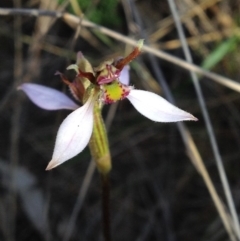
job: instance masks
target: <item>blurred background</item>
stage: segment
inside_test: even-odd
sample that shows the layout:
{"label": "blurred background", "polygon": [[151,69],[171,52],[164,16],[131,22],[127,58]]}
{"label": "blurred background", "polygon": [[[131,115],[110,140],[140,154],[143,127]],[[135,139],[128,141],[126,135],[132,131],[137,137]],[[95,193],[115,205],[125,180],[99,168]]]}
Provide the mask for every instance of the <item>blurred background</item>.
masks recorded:
{"label": "blurred background", "polygon": [[[64,86],[59,77],[54,75],[57,70],[63,72],[71,78],[74,73],[65,71],[68,65],[75,62],[76,52],[81,51],[94,66],[110,58],[127,55],[133,47],[128,44],[128,40],[145,39],[145,44],[151,47],[153,55],[147,50],[131,64],[131,84],[137,88],[149,90],[168,98],[174,97],[177,106],[191,113],[198,118],[199,122],[185,122],[184,126],[173,123],[155,123],[140,115],[127,100],[104,107],[103,114],[107,124],[113,163],[111,175],[111,220],[113,240],[131,240],[145,241],[164,240],[168,241],[183,240],[207,240],[211,241],[230,240],[240,240],[238,221],[240,206],[240,99],[238,84],[240,80],[240,34],[240,1],[230,0],[177,0],[173,1],[143,0],[98,0],[94,1],[82,0],[1,0],[0,8],[50,10],[52,16],[36,16],[28,11],[24,16],[0,11],[0,194],[0,240],[12,241],[30,240],[39,241],[64,240],[103,240],[101,226],[101,195],[100,178],[92,162],[88,148],[71,160],[47,173],[45,169],[51,157],[58,128],[64,118],[68,115],[69,111],[47,111],[39,108],[29,101],[23,93],[17,90],[17,86],[25,82],[37,83],[63,91],[69,95],[68,89]],[[183,49],[183,43],[190,48],[190,54],[195,65],[217,74],[217,80],[224,76],[228,78],[221,83],[217,82],[203,74],[190,75],[189,69],[155,56],[161,51],[182,60],[186,59]],[[212,124],[207,129],[203,114],[207,110]],[[68,13],[67,18],[56,18],[55,11]],[[91,25],[86,23],[93,23],[106,27],[110,33]],[[222,180],[226,180],[224,172],[229,182],[223,189]],[[185,35],[180,40],[179,33],[182,28]],[[229,88],[225,85],[232,83],[231,79],[237,84]],[[176,12],[170,6],[171,2],[176,4]],[[200,96],[195,90],[201,88]]]}

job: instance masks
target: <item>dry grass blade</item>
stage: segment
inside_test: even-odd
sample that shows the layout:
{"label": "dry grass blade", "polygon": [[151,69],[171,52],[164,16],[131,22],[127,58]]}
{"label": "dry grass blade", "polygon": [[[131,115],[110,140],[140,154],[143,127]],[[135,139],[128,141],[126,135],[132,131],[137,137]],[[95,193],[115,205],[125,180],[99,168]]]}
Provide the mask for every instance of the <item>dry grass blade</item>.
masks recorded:
{"label": "dry grass blade", "polygon": [[[240,84],[230,79],[211,72],[203,69],[196,65],[188,63],[187,62],[176,57],[170,55],[162,51],[152,47],[144,45],[142,49],[147,52],[152,54],[164,60],[188,70],[196,72],[197,74],[205,76],[214,81],[235,91],[240,92]],[[32,10],[10,9],[6,9],[0,8],[0,15],[19,14],[34,15],[32,16],[46,15],[56,17],[62,17],[71,27],[76,28],[79,24],[79,18],[71,14],[67,13],[62,14],[58,12],[44,11]],[[134,46],[138,45],[136,41],[117,32],[104,27],[93,23],[87,20],[83,20],[82,23],[83,26],[96,29],[102,33],[115,39],[130,45]]]}
{"label": "dry grass blade", "polygon": [[188,153],[191,160],[202,177],[214,202],[221,218],[225,228],[229,236],[232,241],[237,241],[235,234],[235,231],[233,226],[232,219],[229,215],[222,202],[218,194],[210,177],[202,159],[196,145],[195,144],[190,134],[187,129],[183,126],[180,126],[181,130],[184,134],[184,141],[188,149]]}
{"label": "dry grass blade", "polygon": [[[215,204],[223,223],[228,234],[231,240],[234,241],[236,240],[235,232],[236,228],[232,226],[232,221],[223,205],[222,201],[218,195],[211,179],[205,166],[203,161],[191,136],[191,135],[185,125],[181,123],[177,123],[179,129],[183,139],[185,145],[188,151],[190,157],[193,163],[202,176],[210,194]],[[156,63],[155,59],[151,56],[149,56],[150,63],[151,63],[156,75],[157,75],[160,82],[166,95],[170,101],[174,103],[172,95],[167,85],[164,77]],[[201,102],[202,111],[204,112],[204,116],[207,120],[207,126],[210,133],[210,138],[212,142],[213,139],[213,148],[215,152],[217,146],[213,135],[211,125],[207,114],[206,109],[201,92],[199,89],[199,85],[197,85],[197,91],[198,97]],[[132,2],[132,7],[138,23],[141,27],[142,26],[140,18],[136,8]],[[192,74],[193,80],[197,81],[197,77],[194,72]],[[148,38],[143,30],[142,34],[144,38],[148,39]],[[188,61],[191,62],[191,57],[189,57],[189,53],[187,53]],[[218,158],[219,153],[215,153]],[[180,21],[176,24],[180,25]],[[170,1],[169,4],[173,4]],[[186,41],[184,43],[186,46]]]}
{"label": "dry grass blade", "polygon": [[[56,1],[38,0],[28,0],[12,9],[0,8],[1,56],[5,57],[0,66],[1,77],[0,90],[2,98],[0,104],[1,159],[8,164],[12,161],[12,174],[17,162],[37,180],[30,185],[24,183],[25,172],[15,182],[30,191],[19,193],[17,184],[15,195],[13,183],[3,181],[13,179],[8,171],[3,171],[1,176],[0,215],[0,238],[8,240],[53,240],[76,241],[80,239],[95,241],[101,239],[101,222],[99,176],[94,174],[95,166],[94,161],[89,162],[89,149],[84,150],[80,155],[47,174],[44,170],[51,155],[57,131],[62,120],[68,115],[69,111],[48,112],[35,106],[29,101],[21,101],[22,93],[16,92],[16,88],[22,81],[38,83],[61,90],[64,85],[54,73],[58,69],[71,81],[75,76],[75,72],[66,70],[66,66],[76,61],[76,51],[80,50],[94,67],[103,61],[128,54],[141,36],[145,39],[142,56],[131,62],[130,83],[136,88],[162,95],[172,103],[176,101],[175,105],[199,118],[199,122],[191,122],[164,124],[151,122],[139,114],[127,99],[104,107],[103,114],[108,132],[113,163],[111,175],[111,211],[114,240],[168,240],[166,241],[204,239],[219,241],[224,240],[238,241],[238,225],[226,201],[214,160],[213,149],[219,149],[228,175],[237,211],[240,203],[239,183],[240,129],[240,83],[234,80],[239,76],[239,27],[237,3],[233,0],[227,2],[220,0],[173,0],[180,3],[177,14],[184,26],[187,38],[178,36],[173,18],[167,2],[155,0],[151,1],[123,1],[107,0],[112,12],[104,10],[103,1],[61,0]],[[202,115],[207,107],[213,123],[218,146],[209,145],[207,129],[211,133],[213,128],[205,127]],[[204,97],[200,94],[199,99],[206,102],[201,113],[189,72],[192,71],[192,79],[200,78]],[[191,55],[194,61],[182,57],[181,45],[189,45],[192,49]],[[217,48],[234,38],[234,48]],[[44,202],[35,195],[37,190],[44,196]],[[69,91],[66,87],[66,95],[71,96]],[[111,8],[111,2],[118,3]],[[172,54],[164,52],[168,48]],[[15,51],[11,49],[15,42]],[[205,58],[207,63],[201,64]]]}
{"label": "dry grass blade", "polygon": [[[146,45],[142,46],[143,51],[153,54],[153,55],[158,57],[171,63],[181,67],[187,70],[193,71],[198,74],[201,75],[205,76],[214,81],[218,83],[235,91],[240,92],[240,84],[230,79],[211,72],[203,69],[196,65],[192,64],[166,53],[162,51]],[[137,42],[134,40],[121,34],[107,28],[95,24],[86,20],[83,20],[82,23],[84,26],[96,29],[102,33],[107,35],[120,41],[130,45],[135,46],[137,45]],[[63,15],[63,19],[72,27],[75,28],[79,23],[79,19],[75,16],[67,13]]]}
{"label": "dry grass blade", "polygon": [[[188,45],[194,48],[199,47],[199,40],[203,43],[210,43],[214,41],[219,41],[223,39],[225,37],[230,37],[234,34],[232,30],[230,29],[225,29],[221,32],[217,31],[214,31],[187,38],[186,40],[188,44]],[[182,46],[180,40],[178,39],[174,39],[176,40],[170,40],[163,43],[156,44],[156,47],[159,49],[176,49],[181,47]]]}
{"label": "dry grass blade", "polygon": [[[223,163],[215,136],[211,122],[206,106],[205,102],[199,82],[197,75],[193,72],[190,72],[193,82],[198,98],[200,104],[201,110],[203,114],[209,137],[214,155],[219,174],[224,190],[227,201],[231,214],[232,218],[234,222],[234,226],[233,230],[236,232],[236,236],[240,239],[239,223],[235,206],[230,189],[227,177],[224,168]],[[169,5],[175,22],[182,45],[183,50],[186,58],[189,63],[192,63],[192,59],[190,51],[187,45],[185,36],[175,4],[173,0],[168,0]],[[228,230],[226,226],[226,221],[224,221],[225,227]],[[214,197],[213,200],[217,200]],[[230,236],[232,239],[232,234]]]}
{"label": "dry grass blade", "polygon": [[[168,17],[161,21],[157,24],[157,31],[152,34],[149,36],[149,40],[153,42],[157,41],[158,39],[164,36],[174,27],[174,23],[173,18],[169,16],[170,17]],[[198,5],[194,5],[194,7],[189,8],[189,10],[185,13],[180,15],[180,18],[182,22],[186,21],[190,18],[192,18],[198,14],[199,12],[199,8],[203,10],[205,10],[216,4],[216,3],[222,1],[220,0],[210,0],[212,1],[206,0],[202,0],[204,1],[200,1]]]}

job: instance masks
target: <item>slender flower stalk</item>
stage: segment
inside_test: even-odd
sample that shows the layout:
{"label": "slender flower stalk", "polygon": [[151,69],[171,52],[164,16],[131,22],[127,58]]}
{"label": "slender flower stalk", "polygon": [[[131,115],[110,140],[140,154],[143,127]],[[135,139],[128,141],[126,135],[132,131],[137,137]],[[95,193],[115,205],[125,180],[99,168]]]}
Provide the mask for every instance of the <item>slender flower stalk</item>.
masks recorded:
{"label": "slender flower stalk", "polygon": [[102,107],[106,104],[110,104],[123,99],[128,99],[137,111],[151,120],[157,122],[173,122],[191,120],[196,121],[197,119],[192,115],[178,108],[156,94],[146,91],[140,90],[136,90],[133,86],[129,86],[129,68],[128,64],[141,53],[141,48],[144,43],[141,39],[138,45],[129,55],[124,58],[118,58],[115,60],[109,60],[102,63],[97,67],[93,67],[80,51],[77,55],[77,63],[71,65],[66,69],[72,69],[76,71],[76,77],[71,83],[64,75],[59,72],[56,73],[69,88],[72,95],[78,103],[82,103],[81,107],[64,94],[56,90],[43,86],[35,84],[23,84],[19,86],[36,105],[44,109],[51,110],[68,109],[73,110],[62,123],[58,131],[52,158],[45,170],[50,170],[70,159],[78,154],[89,144],[91,153],[95,160],[99,171],[104,174],[108,173],[111,169],[111,160],[107,136],[103,120],[101,114]]}
{"label": "slender flower stalk", "polygon": [[95,104],[94,111],[94,119],[93,130],[89,145],[92,157],[93,157],[96,162],[99,172],[104,174],[108,173],[111,169],[111,158],[109,148],[108,140],[106,131],[101,112],[101,109],[98,104]]}
{"label": "slender flower stalk", "polygon": [[103,216],[102,214],[103,228],[103,233],[105,240],[106,241],[111,241],[111,232],[110,223],[111,225],[110,218],[110,210],[109,206],[110,196],[110,192],[109,173],[105,174],[101,174],[102,192],[102,210]]}

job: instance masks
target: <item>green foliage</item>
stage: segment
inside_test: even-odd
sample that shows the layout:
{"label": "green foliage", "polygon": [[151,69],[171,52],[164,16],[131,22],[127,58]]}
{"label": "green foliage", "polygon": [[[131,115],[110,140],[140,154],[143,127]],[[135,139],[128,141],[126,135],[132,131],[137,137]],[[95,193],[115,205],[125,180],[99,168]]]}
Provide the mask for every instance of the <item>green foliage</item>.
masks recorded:
{"label": "green foliage", "polygon": [[218,63],[229,53],[233,51],[236,47],[238,42],[238,38],[234,36],[233,37],[220,43],[209,55],[203,62],[202,65],[203,68],[207,69],[211,69]]}
{"label": "green foliage", "polygon": [[[100,24],[106,26],[116,26],[120,24],[120,18],[117,14],[117,7],[118,1],[116,0],[101,0],[97,1],[81,0],[77,0],[78,3],[83,13],[85,14],[86,18],[95,23]],[[73,8],[72,10],[71,6],[69,10],[73,13]],[[61,3],[65,0],[58,0],[59,2],[60,3]]]}
{"label": "green foliage", "polygon": [[[88,19],[96,23],[104,25],[108,25],[112,26],[117,25],[120,23],[120,19],[117,15],[117,6],[118,2],[115,0],[100,0],[98,4],[97,5],[93,5],[92,6],[91,1],[85,0],[78,0],[80,6],[82,7],[83,11],[87,11],[86,12]],[[90,11],[87,10],[90,9]]]}

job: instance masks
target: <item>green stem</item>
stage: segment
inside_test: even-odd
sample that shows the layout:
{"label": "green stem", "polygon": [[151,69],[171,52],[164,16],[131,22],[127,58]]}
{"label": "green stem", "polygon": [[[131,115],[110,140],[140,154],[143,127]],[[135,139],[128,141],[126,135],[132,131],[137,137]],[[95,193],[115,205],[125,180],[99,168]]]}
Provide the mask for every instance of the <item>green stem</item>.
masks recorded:
{"label": "green stem", "polygon": [[92,136],[90,140],[89,145],[92,157],[93,157],[96,163],[96,165],[100,173],[105,174],[109,173],[111,169],[111,158],[109,148],[108,140],[104,122],[102,118],[101,109],[98,105],[99,104],[95,104],[94,111],[94,123]]}
{"label": "green stem", "polygon": [[95,161],[99,172],[101,176],[102,194],[102,206],[103,228],[103,232],[105,241],[111,241],[110,219],[109,210],[109,173],[111,169],[111,159],[107,135],[104,122],[102,118],[101,107],[96,103],[94,107],[94,121],[93,132],[89,144],[91,154]]}
{"label": "green stem", "polygon": [[112,240],[111,237],[110,218],[110,214],[109,209],[110,211],[109,204],[110,198],[109,175],[107,174],[101,174],[102,188],[102,214],[103,228],[103,232],[105,240],[106,241],[110,241]]}

